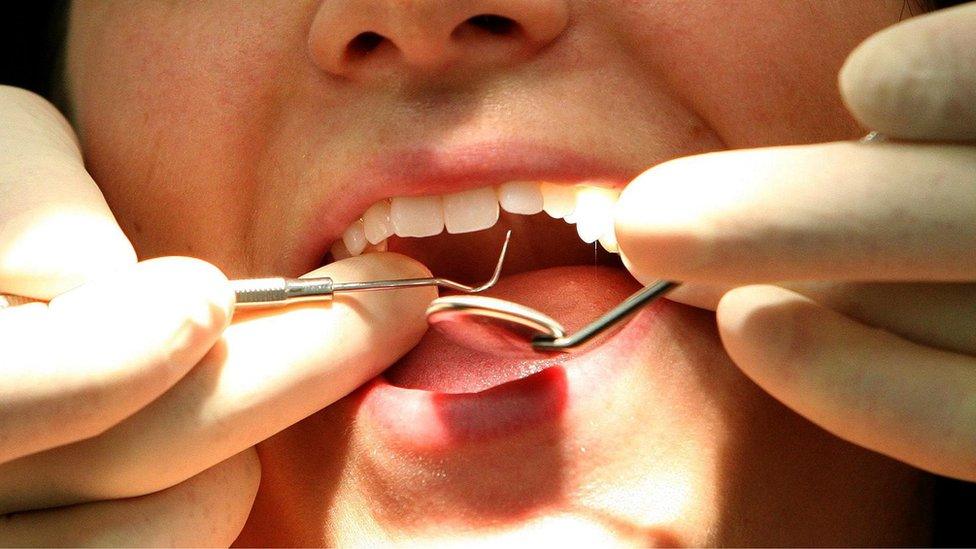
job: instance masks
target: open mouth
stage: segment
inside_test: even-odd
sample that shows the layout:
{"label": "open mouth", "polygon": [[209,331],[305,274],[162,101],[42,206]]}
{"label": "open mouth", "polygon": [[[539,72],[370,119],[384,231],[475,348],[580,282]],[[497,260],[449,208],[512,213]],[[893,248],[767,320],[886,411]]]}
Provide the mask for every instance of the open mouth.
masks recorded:
{"label": "open mouth", "polygon": [[[379,251],[395,251],[421,261],[435,274],[464,282],[478,282],[490,273],[505,231],[512,230],[512,242],[501,281],[485,294],[527,305],[559,319],[570,330],[580,327],[610,308],[637,288],[637,284],[621,266],[613,233],[613,210],[620,190],[601,184],[514,181],[492,186],[484,186],[449,194],[384,198],[369,206],[330,247],[334,259]],[[393,386],[448,394],[477,393],[539,373],[552,366],[567,363],[569,355],[528,359],[499,356],[462,348],[432,329],[416,347],[383,375]]]}

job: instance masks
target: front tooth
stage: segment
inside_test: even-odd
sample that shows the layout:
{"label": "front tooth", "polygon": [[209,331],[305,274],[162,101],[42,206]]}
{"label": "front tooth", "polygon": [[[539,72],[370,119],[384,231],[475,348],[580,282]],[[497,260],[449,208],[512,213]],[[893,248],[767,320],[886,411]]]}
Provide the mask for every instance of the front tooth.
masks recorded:
{"label": "front tooth", "polygon": [[606,234],[599,238],[599,241],[602,247],[607,251],[611,253],[619,253],[619,248],[615,237],[615,233],[612,229],[610,232]]}
{"label": "front tooth", "polygon": [[364,232],[364,224],[362,220],[357,220],[343,233],[342,240],[346,248],[352,256],[360,255],[366,247],[368,242]]}
{"label": "front tooth", "polygon": [[543,210],[543,196],[538,183],[523,181],[513,181],[502,184],[498,189],[498,198],[501,208],[510,213],[525,215],[532,215],[538,213]]}
{"label": "front tooth", "polygon": [[390,203],[386,200],[382,200],[371,206],[364,214],[363,219],[364,229],[365,235],[370,244],[377,244],[394,234],[395,230],[390,215]]}
{"label": "front tooth", "polygon": [[573,187],[564,185],[557,185],[549,183],[542,183],[540,187],[541,194],[543,195],[543,208],[547,214],[554,218],[562,218],[572,213],[576,206],[576,194]]}
{"label": "front tooth", "polygon": [[609,189],[585,186],[580,189],[576,198],[576,209],[574,213],[578,234],[585,243],[593,243],[605,235],[613,231],[613,209],[616,202],[617,192]]}
{"label": "front tooth", "polygon": [[444,229],[444,214],[441,196],[424,196],[422,197],[399,197],[391,199],[390,212],[390,218],[396,234],[402,237],[426,237],[438,234]]}
{"label": "front tooth", "polygon": [[471,232],[490,228],[497,222],[499,215],[499,205],[493,188],[489,187],[476,189],[443,196],[443,212],[444,224],[448,232],[453,234]]}

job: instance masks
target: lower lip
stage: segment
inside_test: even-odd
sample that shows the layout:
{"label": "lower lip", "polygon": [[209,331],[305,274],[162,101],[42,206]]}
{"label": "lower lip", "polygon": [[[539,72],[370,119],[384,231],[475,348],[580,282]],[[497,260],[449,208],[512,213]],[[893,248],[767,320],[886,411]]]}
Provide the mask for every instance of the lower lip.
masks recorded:
{"label": "lower lip", "polygon": [[[638,362],[625,359],[635,353],[635,345],[644,345],[647,334],[675,305],[664,300],[659,300],[636,315],[625,327],[598,346],[560,360],[549,359],[527,376],[508,380],[496,385],[470,392],[444,392],[395,385],[382,375],[361,389],[359,421],[365,421],[373,435],[385,446],[422,454],[451,451],[463,446],[482,443],[558,422],[571,407],[586,398],[600,398],[601,390],[620,378],[620,370]],[[637,284],[624,273],[615,275],[619,294],[602,300],[618,301],[634,290]],[[582,311],[579,318],[571,318],[565,323],[571,331],[603,311]],[[436,364],[439,369],[464,368],[465,364]],[[615,284],[605,284],[595,291],[604,293]],[[538,306],[530,300],[518,300],[531,306]],[[605,272],[599,277],[606,282]],[[588,307],[600,309],[606,305]],[[549,296],[560,293],[548,291]]]}
{"label": "lower lip", "polygon": [[557,419],[565,409],[568,393],[567,370],[561,366],[552,366],[528,377],[510,382],[476,393],[454,394],[396,387],[380,376],[367,387],[362,409],[387,444],[414,452],[427,453],[450,449],[469,443],[489,440]]}

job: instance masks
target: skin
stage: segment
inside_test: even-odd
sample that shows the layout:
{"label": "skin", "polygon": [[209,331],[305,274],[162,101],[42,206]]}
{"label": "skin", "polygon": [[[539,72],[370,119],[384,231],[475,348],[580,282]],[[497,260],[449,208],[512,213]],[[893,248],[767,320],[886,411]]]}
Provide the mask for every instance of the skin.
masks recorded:
{"label": "skin", "polygon": [[[356,177],[376,155],[420,141],[446,145],[464,143],[490,132],[516,132],[547,144],[589,151],[632,177],[667,159],[708,151],[853,139],[866,131],[844,108],[835,78],[847,54],[867,36],[899,20],[902,1],[843,2],[756,0],[735,5],[715,2],[553,2],[536,7],[568,14],[564,28],[538,30],[546,45],[488,54],[477,36],[450,61],[430,33],[409,33],[442,24],[436,2],[389,2],[387,32],[399,49],[357,64],[340,59],[349,37],[370,29],[351,16],[364,8],[356,2],[193,3],[81,1],[73,5],[68,46],[68,86],[86,165],[139,258],[174,255],[202,258],[231,277],[300,274],[318,265],[302,248],[319,204],[340,203],[357,189]],[[668,336],[627,352],[625,374],[591,398],[573,402],[558,428],[529,429],[498,442],[429,460],[385,448],[379,436],[357,418],[363,392],[356,392],[257,445],[262,481],[240,544],[365,544],[381,540],[414,542],[574,540],[640,545],[924,544],[928,538],[926,474],[832,435],[773,399],[738,369],[725,351],[711,311],[672,303],[673,324],[652,327]],[[519,11],[520,1],[498,1],[497,10],[530,20],[539,13]],[[639,276],[656,271],[636,253],[630,267]],[[643,316],[630,327],[637,341],[652,322]],[[490,482],[478,484],[487,465],[501,472]],[[417,339],[414,332],[398,340],[399,355]],[[286,426],[258,419],[268,436]],[[372,371],[379,371],[396,357],[373,358]],[[655,241],[641,241],[629,249],[651,249]],[[489,495],[472,498],[471,485]],[[445,473],[460,482],[438,481]]]}

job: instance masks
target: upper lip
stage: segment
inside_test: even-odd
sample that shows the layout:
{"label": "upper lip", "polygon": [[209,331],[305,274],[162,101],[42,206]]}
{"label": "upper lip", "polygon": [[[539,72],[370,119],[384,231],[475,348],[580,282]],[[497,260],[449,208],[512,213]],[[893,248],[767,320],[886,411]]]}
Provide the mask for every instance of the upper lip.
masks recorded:
{"label": "upper lip", "polygon": [[604,186],[621,187],[637,173],[577,152],[528,142],[510,141],[485,141],[461,147],[417,147],[400,149],[368,158],[363,169],[337,182],[317,208],[310,211],[306,229],[299,236],[303,238],[298,255],[306,264],[301,267],[315,267],[335,240],[341,237],[343,231],[372,204],[381,199],[390,197],[445,194],[518,180],[558,182],[588,182]]}

